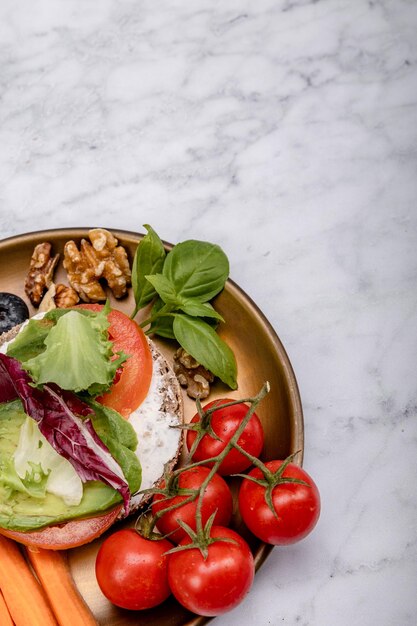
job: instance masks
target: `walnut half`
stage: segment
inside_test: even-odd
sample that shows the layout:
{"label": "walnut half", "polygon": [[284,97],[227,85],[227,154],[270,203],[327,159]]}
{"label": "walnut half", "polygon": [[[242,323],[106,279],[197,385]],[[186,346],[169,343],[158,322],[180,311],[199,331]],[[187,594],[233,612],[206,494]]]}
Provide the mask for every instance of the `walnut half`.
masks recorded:
{"label": "walnut half", "polygon": [[126,251],[123,247],[118,245],[118,241],[108,230],[96,228],[89,231],[89,241],[82,239],[79,250],[74,241],[69,241],[65,244],[63,265],[67,272],[70,284],[85,302],[98,302],[106,299],[106,294],[100,282],[101,278],[105,280],[116,298],[120,298],[127,294],[127,287],[130,283],[131,273]]}
{"label": "walnut half", "polygon": [[70,287],[63,284],[56,284],[52,282],[49,288],[45,294],[39,306],[39,312],[47,312],[56,308],[70,308],[76,305],[79,301],[79,297],[76,291]]}
{"label": "walnut half", "polygon": [[56,287],[54,299],[57,308],[70,308],[76,305],[79,301],[79,297],[77,292],[71,287],[67,286],[63,284],[57,284]]}
{"label": "walnut half", "polygon": [[174,355],[174,360],[173,369],[181,386],[186,388],[187,395],[194,399],[198,398],[202,399],[207,398],[210,392],[210,385],[214,380],[214,375],[200,364],[189,354],[183,348],[179,348]]}
{"label": "walnut half", "polygon": [[25,282],[25,291],[31,302],[36,307],[38,307],[42,299],[44,292],[50,287],[55,269],[59,259],[59,253],[52,257],[51,253],[52,247],[49,242],[44,242],[35,246],[30,262],[29,270]]}

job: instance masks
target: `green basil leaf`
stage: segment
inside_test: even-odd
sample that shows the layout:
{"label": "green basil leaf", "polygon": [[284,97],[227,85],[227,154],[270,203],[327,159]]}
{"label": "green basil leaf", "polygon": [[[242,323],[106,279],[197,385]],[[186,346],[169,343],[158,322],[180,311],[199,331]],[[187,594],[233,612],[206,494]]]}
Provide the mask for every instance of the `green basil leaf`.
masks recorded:
{"label": "green basil leaf", "polygon": [[[162,316],[158,318],[152,322],[150,328],[150,332],[169,339],[176,339],[173,330],[173,322],[174,318],[170,315],[171,316]],[[153,316],[160,311],[160,310],[164,305],[163,299],[158,298],[152,308],[151,312],[151,316]]]}
{"label": "green basil leaf", "polygon": [[205,317],[210,318],[224,322],[223,318],[213,307],[210,303],[202,303],[194,299],[187,298],[183,298],[181,302],[178,306],[178,308],[188,315],[194,317]]}
{"label": "green basil leaf", "polygon": [[208,303],[203,303],[194,298],[186,298],[177,294],[174,286],[171,281],[162,274],[157,274],[146,277],[151,283],[162,300],[173,309],[178,309],[193,317],[204,317],[211,318],[225,322],[220,314],[216,312],[212,305]]}
{"label": "green basil leaf", "polygon": [[182,347],[201,364],[224,382],[232,389],[237,389],[237,367],[235,357],[231,349],[217,334],[209,324],[197,318],[194,318],[184,314],[175,314],[173,326],[175,337]]}
{"label": "green basil leaf", "polygon": [[153,275],[147,275],[146,278],[154,288],[155,290],[165,303],[172,306],[177,306],[181,301],[178,297],[174,286],[169,279],[162,274],[155,274]]}
{"label": "green basil leaf", "polygon": [[140,463],[135,453],[138,442],[137,435],[130,422],[124,419],[114,410],[109,407],[104,406],[94,401],[87,402],[94,409],[94,414],[90,416],[94,429],[102,442],[106,445],[114,459],[118,462],[129,485],[131,492],[134,493],[139,490],[141,484],[142,474]]}
{"label": "green basil leaf", "polygon": [[166,258],[166,253],[162,242],[158,235],[148,224],[144,225],[148,232],[138,244],[132,266],[132,285],[136,306],[132,318],[136,315],[136,313],[153,299],[156,295],[155,290],[146,278],[147,275],[154,274],[161,272]]}
{"label": "green basil leaf", "polygon": [[174,246],[165,259],[163,270],[164,276],[169,279],[174,286],[178,295],[188,298],[194,298],[202,302],[209,301],[222,290],[229,275],[229,263],[226,255],[218,245],[194,240],[188,240]]}
{"label": "green basil leaf", "polygon": [[82,309],[64,309],[65,313],[57,317],[57,323],[50,325],[48,335],[44,335],[45,329],[44,320],[32,319],[22,333],[27,329],[32,342],[29,354],[33,354],[34,345],[39,345],[35,338],[38,330],[43,343],[39,352],[28,359],[20,349],[20,356],[25,358],[21,361],[23,366],[31,375],[38,386],[47,383],[55,383],[62,389],[70,390],[76,392],[86,391],[91,395],[98,395],[108,390],[114,378],[117,368],[126,360],[127,355],[118,352],[118,359],[110,360],[113,353],[113,345],[108,336],[109,323],[107,317],[110,307],[108,302],[103,309],[92,316],[87,316],[82,313]]}

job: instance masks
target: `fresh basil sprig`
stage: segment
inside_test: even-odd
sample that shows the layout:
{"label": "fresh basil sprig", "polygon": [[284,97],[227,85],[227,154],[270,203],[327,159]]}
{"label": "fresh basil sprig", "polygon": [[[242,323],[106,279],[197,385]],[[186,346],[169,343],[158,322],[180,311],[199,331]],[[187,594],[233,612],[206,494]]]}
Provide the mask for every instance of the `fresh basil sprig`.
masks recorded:
{"label": "fresh basil sprig", "polygon": [[151,310],[150,327],[146,334],[155,334],[166,338],[175,340],[175,336],[173,330],[173,316],[169,314],[164,316],[162,311],[160,310],[166,305],[161,298],[157,298]]}
{"label": "fresh basil sprig", "polygon": [[175,336],[181,346],[201,364],[233,389],[237,387],[236,383],[237,371],[234,355],[230,347],[220,338],[216,332],[210,325],[198,318],[182,314],[175,314],[173,326]]}
{"label": "fresh basil sprig", "polygon": [[150,275],[161,271],[165,262],[166,253],[162,242],[156,232],[148,225],[144,225],[148,232],[142,240],[137,248],[132,268],[132,284],[136,306],[132,318],[136,315],[138,311],[151,301],[157,295],[151,283],[146,279],[146,275]]}
{"label": "fresh basil sprig", "polygon": [[136,315],[139,310],[154,300],[150,315],[141,325],[147,332],[174,339],[193,357],[207,369],[233,389],[237,388],[237,369],[235,357],[232,350],[218,335],[213,326],[225,321],[209,302],[215,296],[223,289],[229,274],[229,263],[226,255],[218,245],[195,240],[188,240],[178,244],[167,254],[159,237],[149,225],[144,225],[148,232],[138,245],[133,263],[132,276],[132,283],[136,306],[131,318]]}
{"label": "fresh basil sprig", "polygon": [[194,240],[189,240],[176,245],[167,256],[163,269],[164,276],[174,284],[179,294],[185,297],[194,298],[198,301],[203,302],[209,301],[223,289],[229,274],[229,263],[226,255],[218,245]]}

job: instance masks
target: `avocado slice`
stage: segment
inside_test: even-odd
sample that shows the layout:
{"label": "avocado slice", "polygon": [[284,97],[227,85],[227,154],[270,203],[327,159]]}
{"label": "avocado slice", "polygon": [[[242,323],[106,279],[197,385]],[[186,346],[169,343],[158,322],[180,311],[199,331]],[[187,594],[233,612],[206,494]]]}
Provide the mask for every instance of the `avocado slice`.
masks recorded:
{"label": "avocado slice", "polygon": [[19,399],[11,402],[0,404],[0,526],[6,529],[22,531],[36,530],[46,526],[64,522],[72,519],[92,516],[109,509],[117,503],[122,501],[120,494],[114,489],[98,481],[89,481],[83,485],[83,498],[78,506],[69,506],[59,497],[44,491],[42,481],[38,484],[27,484],[19,478],[14,469],[13,454],[17,447],[21,426],[27,417]]}

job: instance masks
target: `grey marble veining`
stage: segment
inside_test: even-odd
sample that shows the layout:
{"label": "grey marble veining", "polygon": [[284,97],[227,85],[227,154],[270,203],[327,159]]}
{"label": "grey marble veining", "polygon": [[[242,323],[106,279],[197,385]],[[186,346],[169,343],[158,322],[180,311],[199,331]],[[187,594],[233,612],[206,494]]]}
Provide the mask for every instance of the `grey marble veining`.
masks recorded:
{"label": "grey marble veining", "polygon": [[274,550],[257,575],[253,589],[241,606],[216,620],[220,625],[381,626],[413,626],[417,620],[417,495],[416,491],[417,393],[415,370],[417,347],[416,157],[417,153],[417,3],[413,1],[307,0],[207,2],[94,1],[38,2],[3,0],[0,7],[0,238],[53,226],[97,225],[137,231],[150,222],[164,239],[175,242],[191,237],[219,242],[230,257],[232,278],[247,291],[269,318],[287,349],[299,382],[305,414],[305,468],[315,477],[322,494],[323,512],[315,532],[297,546]]}

